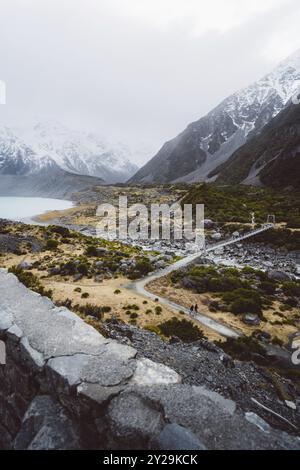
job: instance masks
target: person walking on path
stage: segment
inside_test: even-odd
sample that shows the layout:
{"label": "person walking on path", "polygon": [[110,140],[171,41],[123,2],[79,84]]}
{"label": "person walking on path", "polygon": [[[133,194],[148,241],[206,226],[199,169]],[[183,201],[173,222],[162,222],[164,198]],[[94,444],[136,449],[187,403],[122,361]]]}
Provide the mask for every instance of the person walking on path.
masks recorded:
{"label": "person walking on path", "polygon": [[195,313],[198,313],[198,306],[199,305],[195,304],[194,309]]}
{"label": "person walking on path", "polygon": [[194,312],[194,308],[193,304],[190,308],[190,313],[192,314]]}

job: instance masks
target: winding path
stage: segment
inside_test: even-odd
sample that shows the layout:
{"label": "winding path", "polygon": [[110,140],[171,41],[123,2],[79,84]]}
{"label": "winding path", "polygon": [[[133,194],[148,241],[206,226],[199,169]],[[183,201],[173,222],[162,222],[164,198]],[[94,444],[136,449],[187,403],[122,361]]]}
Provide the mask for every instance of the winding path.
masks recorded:
{"label": "winding path", "polygon": [[[151,282],[157,280],[169,274],[190,264],[203,256],[204,252],[197,252],[186,257],[165,268],[155,272],[142,279],[136,281],[125,286],[129,289],[133,290],[137,293],[153,300],[158,299],[160,303],[165,305],[177,311],[183,311],[207,327],[217,332],[223,336],[233,338],[238,338],[241,334],[219,322],[201,313],[193,314],[186,308],[166,298],[154,294],[148,291],[145,287]],[[207,247],[205,251],[206,253],[215,251],[215,250],[238,242],[263,232],[270,229],[275,225],[272,224],[266,224],[258,229],[255,229],[245,234],[238,237],[233,237],[229,239]]]}

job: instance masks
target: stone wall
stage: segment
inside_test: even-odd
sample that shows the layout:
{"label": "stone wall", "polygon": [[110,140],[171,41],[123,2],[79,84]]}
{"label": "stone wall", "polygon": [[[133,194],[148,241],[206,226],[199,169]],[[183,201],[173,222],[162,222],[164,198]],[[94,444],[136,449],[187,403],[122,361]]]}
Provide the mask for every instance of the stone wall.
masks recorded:
{"label": "stone wall", "polygon": [[300,447],[300,439],[274,429],[254,413],[245,413],[233,402],[203,387],[184,385],[176,372],[165,366],[137,356],[135,349],[105,338],[71,311],[57,307],[48,299],[26,289],[14,276],[0,269],[0,338],[6,344],[6,365],[0,365],[0,448],[7,449],[162,449],[294,449]]}

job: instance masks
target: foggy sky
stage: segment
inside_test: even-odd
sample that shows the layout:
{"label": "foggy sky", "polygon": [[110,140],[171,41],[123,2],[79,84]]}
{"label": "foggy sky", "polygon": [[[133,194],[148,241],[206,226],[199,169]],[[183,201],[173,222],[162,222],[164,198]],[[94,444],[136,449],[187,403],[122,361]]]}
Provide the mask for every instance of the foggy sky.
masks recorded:
{"label": "foggy sky", "polygon": [[[7,105],[0,105],[0,124],[22,124],[53,119],[73,128],[93,131],[112,139],[124,141],[138,146],[144,143],[149,149],[149,159],[166,140],[175,136],[194,120],[198,119],[227,96],[269,72],[277,63],[300,47],[299,25],[300,21],[300,5],[299,0],[127,0],[0,0],[0,79],[7,83]],[[146,158],[141,157],[140,165]]]}

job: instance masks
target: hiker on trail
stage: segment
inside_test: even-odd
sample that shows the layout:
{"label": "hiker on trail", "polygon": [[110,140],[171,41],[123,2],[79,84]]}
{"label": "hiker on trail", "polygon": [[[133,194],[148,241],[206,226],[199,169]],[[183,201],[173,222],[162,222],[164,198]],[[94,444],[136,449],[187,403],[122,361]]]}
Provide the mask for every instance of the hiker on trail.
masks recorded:
{"label": "hiker on trail", "polygon": [[198,313],[198,306],[196,303],[194,309],[195,313]]}
{"label": "hiker on trail", "polygon": [[190,313],[193,313],[194,312],[194,308],[193,304],[190,308]]}

